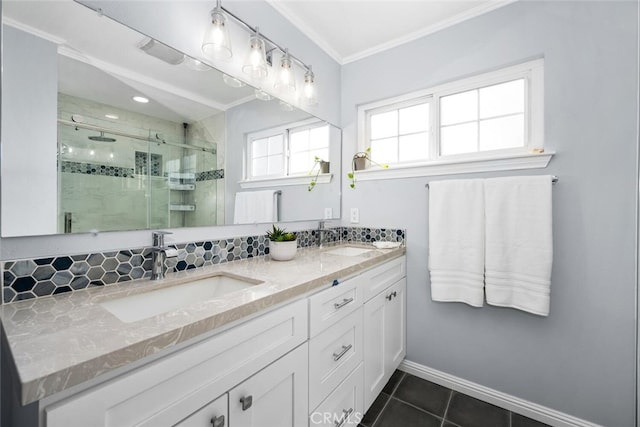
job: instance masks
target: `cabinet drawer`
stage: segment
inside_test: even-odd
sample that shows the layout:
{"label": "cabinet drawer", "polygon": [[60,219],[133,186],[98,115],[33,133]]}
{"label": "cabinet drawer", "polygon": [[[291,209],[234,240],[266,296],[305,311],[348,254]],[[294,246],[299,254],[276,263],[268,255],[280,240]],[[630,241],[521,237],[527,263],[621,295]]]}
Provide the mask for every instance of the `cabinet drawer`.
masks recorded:
{"label": "cabinet drawer", "polygon": [[361,277],[364,296],[364,300],[367,301],[374,297],[389,286],[393,284],[406,275],[406,263],[405,256],[402,256],[365,272],[359,277]]}
{"label": "cabinet drawer", "polygon": [[310,334],[311,338],[317,335],[328,327],[343,319],[361,306],[363,302],[362,293],[362,280],[360,275],[337,285],[312,296],[309,298]]}
{"label": "cabinet drawer", "polygon": [[228,405],[228,396],[226,393],[177,424],[175,427],[199,427],[203,426],[226,427],[228,422],[228,415],[227,411]]}
{"label": "cabinet drawer", "polygon": [[309,396],[309,408],[313,409],[363,360],[362,343],[363,336],[362,317],[362,308],[359,309],[326,330],[310,341],[309,378],[310,389]]}
{"label": "cabinet drawer", "polygon": [[111,427],[173,425],[204,406],[214,398],[223,394],[241,381],[304,342],[307,338],[308,325],[307,302],[303,300],[286,306],[244,323],[147,365],[45,408],[47,427],[67,427],[106,426]]}
{"label": "cabinet drawer", "polygon": [[363,386],[363,364],[361,363],[310,415],[309,426],[316,427],[357,426],[364,416],[362,384]]}

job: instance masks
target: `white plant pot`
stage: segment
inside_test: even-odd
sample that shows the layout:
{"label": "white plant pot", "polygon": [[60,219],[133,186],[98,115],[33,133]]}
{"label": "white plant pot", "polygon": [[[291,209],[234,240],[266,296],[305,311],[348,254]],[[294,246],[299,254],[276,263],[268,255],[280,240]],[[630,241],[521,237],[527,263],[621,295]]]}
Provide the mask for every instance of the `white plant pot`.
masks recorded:
{"label": "white plant pot", "polygon": [[287,261],[292,259],[295,257],[297,250],[297,240],[293,241],[289,241],[281,242],[269,241],[269,253],[272,259],[278,261]]}

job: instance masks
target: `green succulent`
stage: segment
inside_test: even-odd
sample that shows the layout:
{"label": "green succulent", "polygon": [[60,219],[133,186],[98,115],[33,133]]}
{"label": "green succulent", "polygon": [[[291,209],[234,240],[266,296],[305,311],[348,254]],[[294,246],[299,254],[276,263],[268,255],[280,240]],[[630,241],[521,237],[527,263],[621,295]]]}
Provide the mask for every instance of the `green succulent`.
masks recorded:
{"label": "green succulent", "polygon": [[278,242],[295,241],[297,237],[295,233],[287,232],[284,228],[280,228],[273,225],[271,230],[266,231],[266,236],[272,241]]}

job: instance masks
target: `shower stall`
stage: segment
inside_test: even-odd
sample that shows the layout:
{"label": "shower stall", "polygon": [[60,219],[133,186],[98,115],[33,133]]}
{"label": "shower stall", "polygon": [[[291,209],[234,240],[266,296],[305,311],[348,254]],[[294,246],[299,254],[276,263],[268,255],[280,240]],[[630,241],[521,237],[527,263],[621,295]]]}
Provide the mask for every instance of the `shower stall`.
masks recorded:
{"label": "shower stall", "polygon": [[100,121],[73,115],[72,120],[58,119],[58,233],[70,233],[211,225],[217,224],[217,184],[224,176],[223,170],[217,168],[216,146],[214,142],[192,137],[188,124],[183,124],[183,135],[149,128],[95,124]]}

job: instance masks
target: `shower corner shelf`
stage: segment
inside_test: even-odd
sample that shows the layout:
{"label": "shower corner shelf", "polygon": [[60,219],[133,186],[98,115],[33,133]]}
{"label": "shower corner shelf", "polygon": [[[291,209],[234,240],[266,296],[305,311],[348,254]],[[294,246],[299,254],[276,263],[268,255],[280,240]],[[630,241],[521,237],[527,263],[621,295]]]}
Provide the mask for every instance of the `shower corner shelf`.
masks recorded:
{"label": "shower corner shelf", "polygon": [[173,211],[195,211],[195,205],[170,205],[170,210]]}

